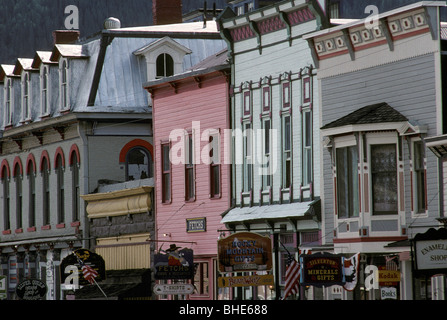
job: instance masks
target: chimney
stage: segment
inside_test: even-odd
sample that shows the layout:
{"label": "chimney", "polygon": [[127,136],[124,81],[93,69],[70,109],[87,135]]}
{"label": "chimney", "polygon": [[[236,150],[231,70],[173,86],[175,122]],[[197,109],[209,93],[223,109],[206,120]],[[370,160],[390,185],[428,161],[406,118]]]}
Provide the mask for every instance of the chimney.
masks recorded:
{"label": "chimney", "polygon": [[177,23],[182,23],[182,0],[153,0],[152,8],[153,16],[153,24],[156,25],[172,24]]}
{"label": "chimney", "polygon": [[76,30],[57,30],[53,31],[53,36],[54,44],[71,44],[77,41],[78,40],[80,36],[80,32]]}

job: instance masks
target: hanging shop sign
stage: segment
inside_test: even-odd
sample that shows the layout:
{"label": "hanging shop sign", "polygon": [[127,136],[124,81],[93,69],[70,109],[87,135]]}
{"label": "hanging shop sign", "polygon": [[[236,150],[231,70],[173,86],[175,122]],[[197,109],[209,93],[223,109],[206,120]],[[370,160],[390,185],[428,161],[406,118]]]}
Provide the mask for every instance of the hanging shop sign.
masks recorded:
{"label": "hanging shop sign", "polygon": [[271,239],[256,233],[248,232],[237,232],[225,238],[218,240],[218,252],[219,270],[221,273],[232,272],[267,271],[272,269],[272,250]]}
{"label": "hanging shop sign", "polygon": [[263,286],[267,285],[272,286],[274,285],[274,276],[270,274],[268,275],[258,275],[246,276],[224,277],[218,277],[218,285],[220,288],[229,287],[236,287],[259,286]]}
{"label": "hanging shop sign", "polygon": [[401,280],[401,275],[400,271],[396,270],[378,270],[378,276],[379,286],[396,286]]}
{"label": "hanging shop sign", "polygon": [[[97,275],[93,278],[96,282],[100,282],[106,278],[105,269],[105,264],[104,260],[101,256],[86,249],[77,249],[71,254],[66,257],[62,260],[60,265],[61,283],[66,284],[73,282],[77,282],[81,286],[90,284],[90,282],[84,278],[83,266],[87,266],[95,271],[96,271]],[[73,274],[74,271],[77,274]]]}
{"label": "hanging shop sign", "polygon": [[432,228],[425,233],[421,234],[417,234],[413,240],[414,244],[414,250],[416,258],[415,261],[416,262],[415,266],[416,272],[428,275],[432,275],[438,273],[447,273],[447,228],[434,229]]}
{"label": "hanging shop sign", "polygon": [[206,218],[204,217],[202,218],[196,218],[186,219],[186,228],[188,233],[201,232],[205,232],[206,230]]}
{"label": "hanging shop sign", "polygon": [[191,279],[194,277],[194,273],[193,250],[188,248],[184,248],[178,247],[174,244],[171,244],[168,250],[160,250],[160,253],[155,254],[154,257],[155,279],[159,280],[178,279]]}
{"label": "hanging shop sign", "polygon": [[397,300],[397,288],[393,287],[382,287],[380,288],[381,300]]}
{"label": "hanging shop sign", "polygon": [[154,286],[154,290],[155,294],[160,295],[173,295],[192,294],[194,291],[194,286],[191,284],[158,284]]}
{"label": "hanging shop sign", "polygon": [[345,279],[343,271],[343,257],[326,253],[318,253],[310,255],[300,255],[301,271],[301,275],[300,276],[302,285],[324,286],[341,285],[345,284]]}
{"label": "hanging shop sign", "polygon": [[46,295],[47,291],[47,287],[45,282],[44,282],[39,279],[27,279],[22,281],[17,285],[16,289],[16,293],[19,298],[25,300],[39,300],[43,299]]}

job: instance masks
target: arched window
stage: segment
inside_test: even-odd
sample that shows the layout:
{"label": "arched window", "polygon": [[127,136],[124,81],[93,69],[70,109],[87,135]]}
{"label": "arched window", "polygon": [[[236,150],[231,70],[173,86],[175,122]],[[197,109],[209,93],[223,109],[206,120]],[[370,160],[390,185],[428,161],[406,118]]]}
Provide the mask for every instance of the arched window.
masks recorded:
{"label": "arched window", "polygon": [[61,155],[62,154],[58,154],[56,158],[55,168],[56,172],[57,180],[57,205],[58,223],[63,223],[65,219],[65,205],[64,198],[65,194],[64,189],[64,168],[63,159]]}
{"label": "arched window", "polygon": [[135,147],[130,149],[126,156],[126,181],[133,180],[137,180],[141,179],[152,178],[153,176],[152,162],[152,158],[148,151],[142,147]]}
{"label": "arched window", "polygon": [[79,175],[79,165],[78,156],[76,152],[72,152],[71,155],[71,159],[70,163],[71,163],[72,185],[72,221],[79,221],[80,205],[80,198]]}
{"label": "arched window", "polygon": [[169,54],[163,53],[158,56],[156,62],[156,77],[159,78],[170,76],[174,75],[174,63],[173,59]]}
{"label": "arched window", "polygon": [[36,223],[35,222],[35,210],[36,198],[35,177],[35,167],[33,161],[28,161],[28,166],[27,170],[28,176],[28,180],[29,200],[28,204],[29,216],[29,222],[28,227],[30,228],[35,227]]}
{"label": "arched window", "polygon": [[9,177],[8,168],[7,166],[3,166],[2,171],[2,175],[3,197],[3,209],[4,227],[3,225],[4,230],[9,230],[10,228],[10,196]]}
{"label": "arched window", "polygon": [[22,227],[22,220],[23,222],[22,215],[22,177],[20,165],[17,163],[14,168],[14,178],[16,190],[16,229],[21,229]]}
{"label": "arched window", "polygon": [[42,160],[41,168],[42,174],[42,189],[43,221],[43,225],[45,226],[50,224],[50,196],[49,175],[49,166],[48,161],[46,157],[43,157]]}

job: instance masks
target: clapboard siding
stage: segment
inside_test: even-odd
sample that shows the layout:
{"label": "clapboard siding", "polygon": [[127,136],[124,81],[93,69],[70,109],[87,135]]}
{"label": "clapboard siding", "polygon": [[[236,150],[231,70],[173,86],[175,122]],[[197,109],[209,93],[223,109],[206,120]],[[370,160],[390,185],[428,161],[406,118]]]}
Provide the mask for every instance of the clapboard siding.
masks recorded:
{"label": "clapboard siding", "polygon": [[[436,135],[437,131],[436,81],[435,72],[435,61],[433,53],[419,56],[353,72],[321,79],[322,93],[322,125],[327,124],[365,106],[381,102],[385,102],[408,118],[410,122],[428,126],[427,136]],[[426,150],[427,172],[427,185],[428,217],[424,218],[416,218],[411,213],[411,183],[409,157],[410,157],[408,145],[404,140],[403,146],[404,154],[405,221],[407,225],[429,224],[439,213],[437,160],[433,153]],[[323,150],[324,203],[325,213],[325,226],[329,241],[333,237],[329,231],[334,228],[334,191],[331,161],[328,150]]]}
{"label": "clapboard siding", "polygon": [[[191,247],[197,255],[217,255],[217,230],[225,228],[220,223],[222,213],[229,208],[230,176],[230,168],[228,164],[223,164],[224,154],[223,150],[225,141],[223,134],[224,130],[229,128],[228,116],[229,112],[228,84],[224,76],[202,78],[201,89],[193,79],[180,83],[175,94],[173,87],[168,86],[155,90],[153,101],[154,105],[153,109],[154,129],[156,189],[157,213],[157,225],[159,238],[163,238],[163,234],[171,234],[173,238],[164,238],[169,241],[192,241]],[[171,184],[171,204],[162,204],[161,163],[161,141],[168,141],[171,131],[178,129],[192,130],[193,121],[200,122],[200,134],[207,129],[221,129],[221,186],[222,196],[218,199],[210,199],[209,171],[210,167],[201,161],[195,165],[195,176],[196,200],[191,202],[185,202],[185,165],[171,165]],[[186,219],[206,217],[207,232],[201,232],[189,234],[186,231]],[[200,146],[196,146],[201,151],[208,141],[200,141]],[[179,142],[173,141],[173,145]]]}

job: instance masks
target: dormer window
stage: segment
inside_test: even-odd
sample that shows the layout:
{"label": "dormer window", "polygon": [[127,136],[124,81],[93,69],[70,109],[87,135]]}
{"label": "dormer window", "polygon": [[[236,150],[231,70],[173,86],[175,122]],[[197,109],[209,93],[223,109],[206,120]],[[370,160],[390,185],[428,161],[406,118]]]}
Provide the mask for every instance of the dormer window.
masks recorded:
{"label": "dormer window", "polygon": [[192,51],[169,37],[164,37],[164,38],[154,41],[143,47],[135,51],[133,55],[144,57],[147,68],[147,80],[150,81],[155,79],[174,75],[184,71],[184,66],[183,64],[185,55],[190,54]]}
{"label": "dormer window", "polygon": [[62,59],[61,62],[59,71],[60,75],[60,104],[61,110],[65,110],[69,109],[68,85],[68,62],[66,59]]}
{"label": "dormer window", "polygon": [[49,101],[48,85],[49,79],[48,68],[49,67],[45,66],[42,68],[41,75],[41,110],[42,116],[45,116],[49,114],[48,99]]}
{"label": "dormer window", "polygon": [[23,74],[22,81],[22,115],[23,121],[26,121],[30,119],[30,94],[31,90],[30,85],[31,84],[30,79],[30,75],[27,71]]}
{"label": "dormer window", "polygon": [[156,76],[157,78],[161,78],[171,76],[174,74],[174,63],[173,59],[170,55],[166,53],[162,53],[157,57],[156,66]]}
{"label": "dormer window", "polygon": [[12,103],[13,103],[12,99],[13,95],[13,91],[12,80],[8,77],[5,82],[4,89],[4,93],[5,101],[4,99],[5,109],[5,126],[12,124],[12,113],[13,107]]}

